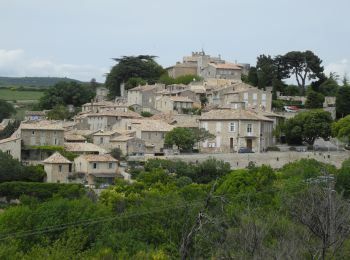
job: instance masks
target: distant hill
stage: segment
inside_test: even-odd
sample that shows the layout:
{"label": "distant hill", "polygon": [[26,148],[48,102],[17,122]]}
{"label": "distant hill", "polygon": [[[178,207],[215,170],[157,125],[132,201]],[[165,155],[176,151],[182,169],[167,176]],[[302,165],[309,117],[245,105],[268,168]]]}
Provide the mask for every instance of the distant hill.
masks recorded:
{"label": "distant hill", "polygon": [[0,77],[0,87],[20,86],[29,87],[47,87],[52,86],[61,81],[69,81],[82,82],[77,80],[68,78],[52,77]]}

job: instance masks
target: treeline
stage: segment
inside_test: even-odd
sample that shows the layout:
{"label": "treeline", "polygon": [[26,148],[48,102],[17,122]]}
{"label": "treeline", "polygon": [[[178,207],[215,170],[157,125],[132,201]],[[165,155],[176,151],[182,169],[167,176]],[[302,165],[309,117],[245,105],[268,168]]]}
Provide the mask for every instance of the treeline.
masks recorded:
{"label": "treeline", "polygon": [[0,77],[0,87],[29,87],[33,88],[38,87],[50,87],[58,83],[59,82],[70,82],[74,81],[75,82],[80,82],[77,80],[64,77],[63,78],[59,77]]}
{"label": "treeline", "polygon": [[252,162],[247,169],[233,170],[225,163],[212,159],[199,164],[154,159],[147,162],[143,170],[134,171],[135,182],[129,183],[118,179],[116,184],[102,193],[99,198],[81,193],[74,199],[61,195],[41,201],[35,199],[35,194],[25,196],[22,200],[22,205],[8,207],[0,216],[0,258],[7,259],[159,259],[315,259],[346,259],[350,248],[349,232],[350,228],[350,206],[348,200],[350,189],[348,183],[350,176],[350,161],[345,161],[341,169],[313,160],[303,160],[289,164],[280,169],[275,170],[268,166],[257,167]]}

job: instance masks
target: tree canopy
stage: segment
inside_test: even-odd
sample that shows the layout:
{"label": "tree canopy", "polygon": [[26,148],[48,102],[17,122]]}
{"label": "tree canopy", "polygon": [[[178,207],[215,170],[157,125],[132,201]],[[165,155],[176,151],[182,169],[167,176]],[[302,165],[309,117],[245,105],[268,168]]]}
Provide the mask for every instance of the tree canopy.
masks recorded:
{"label": "tree canopy", "polygon": [[350,114],[350,86],[341,86],[343,87],[339,87],[337,92],[336,95],[336,109],[337,117],[340,118],[344,117]]}
{"label": "tree canopy", "polygon": [[333,123],[332,128],[332,135],[340,140],[344,141],[349,144],[350,142],[350,115],[340,119],[336,122]]}
{"label": "tree canopy", "polygon": [[[111,70],[107,75],[105,83],[106,87],[110,90],[111,94],[115,96],[120,96],[120,85],[123,83],[130,83],[126,85],[126,89],[134,87],[135,84],[147,82],[147,83],[152,84],[158,81],[159,77],[164,73],[164,69],[154,60],[157,56],[143,55],[137,56],[124,56],[120,58],[113,58],[118,63],[113,66]],[[129,79],[133,78],[133,80]]]}
{"label": "tree canopy", "polygon": [[311,145],[313,144],[316,138],[322,138],[328,140],[331,135],[331,130],[332,118],[329,112],[324,111],[320,110],[312,110],[299,113],[294,117],[286,120],[283,128],[286,136],[287,144],[301,145],[303,141]]}
{"label": "tree canopy", "polygon": [[305,108],[312,109],[319,108],[323,108],[323,104],[325,100],[325,97],[320,93],[316,92],[312,90],[309,90],[307,93],[307,99],[305,103]]}
{"label": "tree canopy", "polygon": [[4,119],[9,118],[11,115],[15,113],[15,107],[14,109],[13,105],[6,101],[0,99],[0,122]]}
{"label": "tree canopy", "polygon": [[80,106],[85,103],[90,102],[95,96],[95,91],[90,85],[86,85],[80,84],[76,82],[59,82],[54,86],[48,89],[40,100],[38,105],[43,109],[50,109],[57,105],[72,105],[76,107]]}

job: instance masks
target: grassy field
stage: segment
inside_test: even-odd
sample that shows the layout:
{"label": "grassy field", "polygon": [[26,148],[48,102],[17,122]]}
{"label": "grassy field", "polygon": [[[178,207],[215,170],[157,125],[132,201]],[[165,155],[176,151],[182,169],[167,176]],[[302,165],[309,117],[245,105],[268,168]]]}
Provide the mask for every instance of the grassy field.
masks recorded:
{"label": "grassy field", "polygon": [[18,101],[23,100],[37,100],[41,97],[43,96],[43,92],[37,91],[19,91],[7,89],[1,89],[0,87],[0,99],[12,101],[14,100]]}

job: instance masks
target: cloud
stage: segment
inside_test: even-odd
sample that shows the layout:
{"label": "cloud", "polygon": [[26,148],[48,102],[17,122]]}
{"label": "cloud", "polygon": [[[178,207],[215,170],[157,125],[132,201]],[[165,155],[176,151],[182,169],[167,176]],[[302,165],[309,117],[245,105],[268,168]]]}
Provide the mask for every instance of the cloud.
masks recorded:
{"label": "cloud", "polygon": [[57,63],[49,59],[42,58],[36,59],[27,56],[23,49],[8,50],[0,49],[0,76],[19,77],[30,76],[34,76],[67,77],[76,79],[84,81],[88,81],[94,78],[99,81],[103,82],[105,73],[108,72],[108,68],[102,68],[89,64],[63,64]]}
{"label": "cloud", "polygon": [[340,77],[341,78],[345,75],[350,76],[350,64],[348,60],[347,59],[343,59],[343,60],[336,62],[331,63],[325,66],[325,72],[328,76],[330,72],[334,72],[338,74]]}

